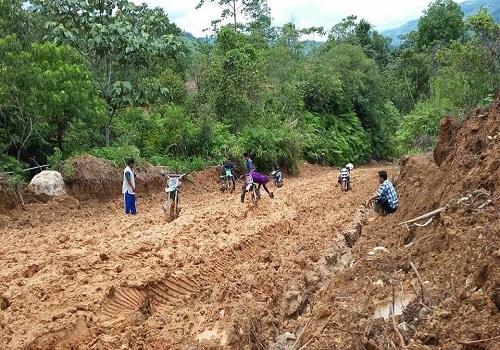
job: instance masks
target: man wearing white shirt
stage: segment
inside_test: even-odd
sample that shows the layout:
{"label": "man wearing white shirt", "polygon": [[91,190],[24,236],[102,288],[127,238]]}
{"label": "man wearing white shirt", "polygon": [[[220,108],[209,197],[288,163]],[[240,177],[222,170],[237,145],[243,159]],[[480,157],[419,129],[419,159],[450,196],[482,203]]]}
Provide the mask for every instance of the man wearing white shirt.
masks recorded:
{"label": "man wearing white shirt", "polygon": [[135,178],[145,183],[144,179],[137,175],[132,171],[135,166],[135,160],[132,158],[130,158],[127,163],[127,166],[125,167],[123,175],[122,192],[124,196],[125,214],[136,214],[137,212],[136,207],[135,188]]}

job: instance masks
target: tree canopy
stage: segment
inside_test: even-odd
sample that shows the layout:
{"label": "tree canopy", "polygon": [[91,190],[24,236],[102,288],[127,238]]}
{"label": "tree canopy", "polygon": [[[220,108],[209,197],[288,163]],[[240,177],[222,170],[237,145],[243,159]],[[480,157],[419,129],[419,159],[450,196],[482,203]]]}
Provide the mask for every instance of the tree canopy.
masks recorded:
{"label": "tree canopy", "polygon": [[[218,6],[222,12],[213,22],[213,36],[209,42],[187,37],[169,18],[163,9],[134,4],[127,0],[32,0],[6,0],[0,4],[0,148],[0,170],[10,169],[18,162],[31,163],[86,152],[121,161],[127,151],[146,158],[151,162],[183,170],[197,169],[231,159],[239,159],[242,151],[249,151],[259,170],[266,171],[278,166],[295,173],[299,159],[322,164],[341,166],[348,162],[365,162],[371,159],[390,159],[407,153],[426,151],[433,147],[440,118],[445,114],[461,116],[471,108],[486,105],[500,89],[500,27],[484,7],[464,21],[459,5],[450,0],[436,0],[428,6],[419,22],[418,30],[406,36],[399,47],[390,50],[390,40],[382,35],[366,20],[352,15],[326,28],[315,26],[303,28],[292,22],[276,27],[272,26],[270,9],[265,0],[203,0],[197,5],[201,12],[208,6]],[[319,46],[316,39],[328,34],[326,42]]]}

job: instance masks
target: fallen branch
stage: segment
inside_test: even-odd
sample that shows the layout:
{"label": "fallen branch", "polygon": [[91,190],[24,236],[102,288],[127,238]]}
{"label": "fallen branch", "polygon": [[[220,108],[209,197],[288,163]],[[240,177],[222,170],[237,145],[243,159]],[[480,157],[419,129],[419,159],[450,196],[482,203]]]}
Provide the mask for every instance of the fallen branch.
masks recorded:
{"label": "fallen branch", "polygon": [[317,336],[321,334],[326,327],[328,325],[335,314],[336,313],[332,313],[324,325],[312,335],[310,339],[307,339],[309,340],[298,349],[300,350],[304,350]]}
{"label": "fallen branch", "polygon": [[413,219],[406,221],[400,223],[399,225],[405,225],[424,219],[428,218],[444,211],[449,207],[446,206],[444,207],[443,207],[425,214]]}
{"label": "fallen branch", "polygon": [[432,305],[432,300],[430,296],[430,294],[425,286],[421,276],[417,269],[413,263],[414,262],[410,262],[410,265],[416,274],[418,280],[421,285],[422,290],[425,294],[428,300],[430,305]]}
{"label": "fallen branch", "polygon": [[494,340],[500,339],[500,336],[496,336],[494,337],[471,341],[464,341],[452,338],[454,341],[462,345],[471,345],[479,343],[486,342]]}
{"label": "fallen branch", "polygon": [[400,344],[402,348],[403,349],[407,349],[404,339],[396,324],[395,317],[395,302],[396,304],[395,297],[395,287],[393,283],[392,286],[392,303],[390,313],[391,311],[392,317],[392,321],[394,330],[398,336],[400,340]]}
{"label": "fallen branch", "polygon": [[490,200],[489,198],[488,200],[476,208],[479,209],[477,210],[482,209],[487,206],[491,204],[492,202],[491,198]]}
{"label": "fallen branch", "polygon": [[304,332],[307,327],[309,323],[309,321],[307,321],[307,322],[300,333],[296,340],[292,346],[291,349],[295,349],[296,345],[298,344],[300,339],[304,333]]}
{"label": "fallen branch", "polygon": [[433,221],[433,217],[431,217],[428,221],[423,224],[414,223],[414,225],[420,227],[424,227],[428,225]]}
{"label": "fallen branch", "polygon": [[395,314],[394,308],[391,304],[391,310],[393,327],[400,340],[400,344],[402,349],[407,349],[406,345],[405,344],[404,339],[396,324],[395,317],[394,313]]}

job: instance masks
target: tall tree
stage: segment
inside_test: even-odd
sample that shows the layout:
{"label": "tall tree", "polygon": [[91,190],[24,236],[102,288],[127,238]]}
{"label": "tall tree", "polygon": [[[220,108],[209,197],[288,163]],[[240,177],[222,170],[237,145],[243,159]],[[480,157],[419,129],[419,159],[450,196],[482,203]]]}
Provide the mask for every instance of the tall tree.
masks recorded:
{"label": "tall tree", "polygon": [[37,15],[31,2],[24,0],[2,0],[0,3],[0,37],[3,37],[14,34],[17,36],[19,42],[24,46],[28,46],[33,42],[41,40],[44,33],[43,27],[44,23],[44,19],[40,16]]}
{"label": "tall tree", "polygon": [[154,69],[162,59],[174,56],[179,52],[179,42],[175,39],[179,32],[178,28],[169,21],[167,15],[160,9],[151,10],[144,5],[136,6],[126,0],[87,0],[83,1],[65,0],[34,0],[41,12],[55,19],[47,24],[51,31],[50,37],[57,43],[69,44],[81,54],[88,68],[93,74],[101,96],[107,103],[106,113],[107,119],[105,124],[106,146],[110,144],[110,125],[118,109],[134,104],[145,104],[157,96],[168,93],[166,89],[153,84],[158,89],[151,89],[149,84],[147,91],[141,90],[142,79],[151,75]]}
{"label": "tall tree", "polygon": [[417,45],[420,50],[429,49],[439,44],[446,44],[453,40],[457,40],[465,34],[465,26],[463,20],[463,12],[458,4],[451,0],[436,0],[430,4],[418,22],[418,28]]}
{"label": "tall tree", "polygon": [[270,23],[271,25],[270,9],[267,4],[267,0],[201,0],[196,7],[196,9],[200,9],[207,3],[213,4],[221,9],[220,18],[216,19],[212,21],[212,28],[216,33],[222,25],[227,24],[227,19],[235,31],[236,30],[240,30],[252,32],[260,31],[267,36],[272,35]]}

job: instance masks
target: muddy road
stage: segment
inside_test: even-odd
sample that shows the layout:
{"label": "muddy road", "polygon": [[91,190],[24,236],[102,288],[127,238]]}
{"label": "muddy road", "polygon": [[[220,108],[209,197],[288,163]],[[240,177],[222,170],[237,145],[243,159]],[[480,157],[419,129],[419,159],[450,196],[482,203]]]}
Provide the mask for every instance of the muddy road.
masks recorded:
{"label": "muddy road", "polygon": [[[161,210],[162,193],[156,192],[138,199],[138,216],[122,215],[122,202],[120,198],[103,203],[88,201],[79,205],[66,201],[46,205],[34,204],[2,216],[0,256],[0,294],[2,298],[0,349],[142,349],[271,348],[281,334],[297,331],[286,327],[310,309],[314,294],[328,283],[332,274],[343,268],[351,252],[344,239],[344,232],[359,230],[359,224],[368,214],[362,204],[377,188],[377,167],[355,169],[352,173],[352,191],[343,194],[336,185],[338,170],[302,164],[300,177],[286,178],[282,189],[272,188],[276,197],[272,200],[264,193],[257,209],[248,202],[241,204],[239,193],[221,194],[216,191],[216,173],[207,170],[194,176],[191,183],[186,182],[181,197],[181,215],[173,223],[166,223]],[[391,177],[395,170],[391,165],[388,170]]]}

